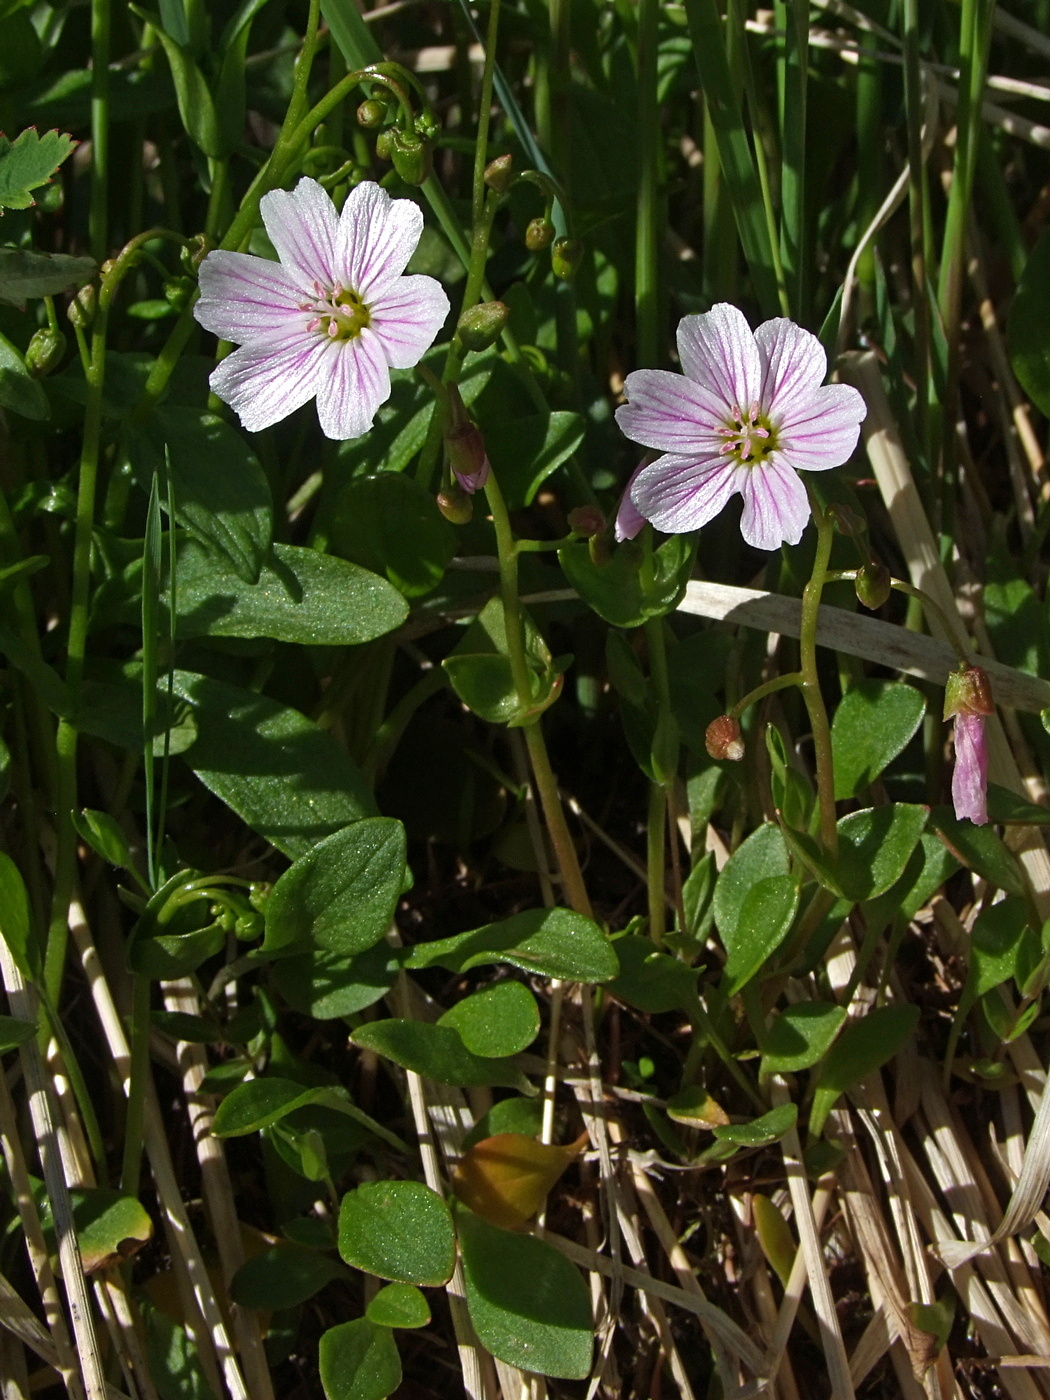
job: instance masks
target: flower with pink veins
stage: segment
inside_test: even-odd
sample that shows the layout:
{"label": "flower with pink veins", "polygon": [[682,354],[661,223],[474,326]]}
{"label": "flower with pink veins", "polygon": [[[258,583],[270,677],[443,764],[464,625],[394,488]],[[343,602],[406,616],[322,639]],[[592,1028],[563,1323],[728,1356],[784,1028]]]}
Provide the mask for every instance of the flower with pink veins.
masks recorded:
{"label": "flower with pink veins", "polygon": [[975,825],[987,824],[987,785],[988,753],[985,726],[987,717],[994,712],[989,676],[980,666],[966,666],[948,676],[945,691],[944,719],[954,717],[953,733],[955,756],[951,790],[955,815],[958,820],[970,819]]}
{"label": "flower with pink veins", "polygon": [[302,178],[293,191],[272,191],[262,198],[259,211],[280,263],[238,252],[213,251],[200,266],[201,296],[193,311],[201,326],[241,346],[218,364],[209,380],[213,392],[236,412],[246,430],[256,432],[273,425],[316,396],[320,426],[327,437],[338,440],[361,437],[371,427],[375,413],[390,395],[389,369],[413,367],[432,344],[448,313],[449,301],[436,279],[422,275],[402,275],[423,231],[422,213],[410,199],[393,199],[375,182],[362,182],[351,191],[339,215],[326,191],[314,179]]}
{"label": "flower with pink veins", "polygon": [[645,519],[665,533],[691,533],[714,518],[735,493],[743,495],[742,535],[751,546],[768,550],[799,541],[811,513],[807,493],[798,471],[825,471],[845,463],[856,446],[866,405],[852,386],[825,383],[827,357],[817,338],[784,317],[767,321],[752,333],[741,311],[722,302],[706,313],[687,316],[678,325],[677,344],[683,373],[642,369],[626,376],[627,403],[616,411],[617,423],[628,438],[663,454],[634,473],[618,517],[618,534],[632,538]]}

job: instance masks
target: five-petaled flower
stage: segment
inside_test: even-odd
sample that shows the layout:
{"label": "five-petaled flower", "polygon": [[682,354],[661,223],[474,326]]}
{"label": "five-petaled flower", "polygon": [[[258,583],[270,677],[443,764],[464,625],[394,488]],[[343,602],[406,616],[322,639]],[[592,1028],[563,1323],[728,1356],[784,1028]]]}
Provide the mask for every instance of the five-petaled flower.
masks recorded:
{"label": "five-petaled flower", "polygon": [[944,719],[955,717],[953,734],[955,758],[952,780],[952,798],[957,820],[969,819],[976,825],[987,824],[987,783],[988,753],[985,729],[986,718],[995,711],[988,675],[980,666],[967,666],[949,675],[945,690]]}
{"label": "five-petaled flower", "polygon": [[421,275],[402,275],[423,231],[422,213],[410,199],[393,199],[374,182],[362,182],[349,193],[340,216],[320,183],[303,177],[293,191],[271,191],[259,202],[262,219],[281,262],[229,251],[210,252],[200,266],[201,295],[193,314],[206,329],[241,346],[219,364],[209,379],[212,390],[235,410],[247,431],[258,431],[274,424],[316,396],[321,431],[336,441],[360,437],[371,427],[375,412],[390,395],[390,368],[412,368],[432,344],[449,310],[449,301],[436,279]]}
{"label": "five-petaled flower", "polygon": [[626,437],[664,454],[634,472],[617,517],[617,538],[632,538],[647,519],[667,534],[694,531],[715,517],[735,492],[743,495],[742,535],[751,546],[768,550],[799,541],[811,512],[805,488],[796,472],[825,470],[844,464],[855,448],[866,407],[859,393],[849,385],[825,385],[827,359],[818,339],[786,318],[770,319],[752,333],[741,311],[723,302],[707,313],[687,316],[679,324],[677,342],[683,375],[659,370],[636,370],[626,377],[627,402],[615,415]]}

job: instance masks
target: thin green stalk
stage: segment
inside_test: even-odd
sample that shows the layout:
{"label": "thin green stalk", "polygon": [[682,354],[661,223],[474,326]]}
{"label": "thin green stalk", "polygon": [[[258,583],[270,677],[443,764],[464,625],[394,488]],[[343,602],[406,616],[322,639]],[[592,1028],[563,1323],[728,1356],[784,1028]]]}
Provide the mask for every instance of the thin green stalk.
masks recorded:
{"label": "thin green stalk", "polygon": [[229,174],[229,161],[225,159],[210,161],[211,188],[205,222],[205,231],[210,242],[218,239],[228,204],[230,187]]}
{"label": "thin green stalk", "polygon": [[758,184],[776,290],[777,304],[780,314],[790,316],[790,302],[784,270],[781,259],[776,217],[765,147],[761,135],[761,107],[749,54],[746,44],[743,49],[743,73],[747,104],[754,136],[754,150]]}
{"label": "thin green stalk", "polygon": [[902,0],[901,14],[904,68],[904,87],[909,173],[908,200],[915,352],[913,359],[913,372],[916,384],[916,425],[919,441],[929,462],[931,458],[928,424],[931,330],[927,286],[927,266],[925,248],[926,175],[922,147],[923,96],[920,65],[920,45],[918,0]]}
{"label": "thin green stalk", "polygon": [[472,222],[476,229],[484,218],[485,198],[484,172],[488,161],[488,138],[491,116],[493,86],[500,6],[500,0],[491,0],[480,96],[472,191]]}
{"label": "thin green stalk", "polygon": [[92,255],[99,263],[104,260],[108,251],[109,119],[109,71],[111,20],[110,0],[91,0],[91,33],[92,55],[91,104],[92,172],[89,217],[89,241]]}
{"label": "thin green stalk", "polygon": [[803,696],[809,717],[813,736],[821,833],[825,855],[834,859],[838,846],[831,736],[827,713],[820,687],[816,656],[818,612],[833,543],[834,527],[831,517],[822,513],[817,503],[813,502],[814,518],[818,533],[816,554],[811,576],[803,591],[800,636],[800,652]]}
{"label": "thin green stalk", "polygon": [[657,93],[657,49],[659,0],[638,0],[637,89],[638,146],[641,164],[636,211],[635,270],[635,305],[637,366],[643,368],[657,367],[659,356],[658,246],[658,182],[660,139]]}
{"label": "thin green stalk", "polygon": [[801,671],[782,674],[763,683],[749,692],[728,711],[731,717],[738,718],[751,706],[767,696],[780,690],[794,686],[801,687],[804,683],[804,677]]}
{"label": "thin green stalk", "polygon": [[[658,946],[662,944],[665,928],[665,902],[668,796],[678,764],[679,747],[677,730],[671,705],[670,686],[663,618],[650,618],[644,623],[649,655],[650,676],[656,699],[658,717],[654,739],[653,761],[657,768],[656,780],[650,785],[647,832],[647,875],[650,936]],[[642,569],[651,568],[651,531],[647,531],[646,554]]]}
{"label": "thin green stalk", "polygon": [[783,55],[778,65],[782,162],[781,191],[780,257],[793,314],[797,320],[806,320],[807,259],[805,245],[805,173],[808,72],[809,0],[775,0],[774,10],[778,29],[784,28]]}
{"label": "thin green stalk", "polygon": [[149,1077],[150,983],[148,978],[135,974],[132,978],[132,1010],[129,1029],[130,1056],[128,1088],[120,1187],[124,1193],[134,1195],[138,1193],[144,1134],[145,1107]]}
{"label": "thin green stalk", "polygon": [[665,906],[667,829],[667,810],[666,791],[660,783],[651,782],[649,792],[647,819],[647,883],[649,935],[658,948],[663,946],[666,929]]}
{"label": "thin green stalk", "polygon": [[302,48],[294,72],[292,92],[282,128],[282,133],[293,128],[299,123],[305,110],[308,99],[308,85],[317,46],[320,17],[320,0],[310,0],[307,27]]}

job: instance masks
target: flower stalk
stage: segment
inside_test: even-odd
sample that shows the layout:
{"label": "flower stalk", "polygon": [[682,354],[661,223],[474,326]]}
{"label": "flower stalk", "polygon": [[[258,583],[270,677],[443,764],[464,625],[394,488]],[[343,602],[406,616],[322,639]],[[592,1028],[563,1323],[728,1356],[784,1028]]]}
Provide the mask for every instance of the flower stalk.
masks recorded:
{"label": "flower stalk", "polygon": [[825,853],[832,860],[837,853],[838,845],[831,735],[827,712],[820,686],[816,657],[817,625],[821,595],[826,581],[834,534],[833,520],[813,499],[812,503],[817,533],[817,549],[811,576],[803,590],[800,641],[802,692],[810,722],[813,737],[821,837]]}

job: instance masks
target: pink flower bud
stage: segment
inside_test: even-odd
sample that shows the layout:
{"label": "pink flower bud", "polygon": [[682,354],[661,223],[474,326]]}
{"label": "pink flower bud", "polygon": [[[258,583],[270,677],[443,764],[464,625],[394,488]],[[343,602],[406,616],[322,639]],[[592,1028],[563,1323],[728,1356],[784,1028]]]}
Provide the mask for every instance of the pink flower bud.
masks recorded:
{"label": "pink flower bud", "polygon": [[988,674],[980,667],[970,665],[948,676],[945,691],[944,718],[955,717],[954,733],[955,763],[952,780],[952,796],[956,819],[969,819],[977,825],[987,824],[987,778],[988,756],[985,722],[986,717],[995,711]]}
{"label": "pink flower bud", "polygon": [[710,757],[717,760],[741,761],[745,752],[740,726],[738,720],[729,715],[724,714],[711,722],[707,727],[705,735],[705,746]]}
{"label": "pink flower bud", "polygon": [[484,486],[489,476],[490,466],[481,432],[470,420],[465,418],[447,432],[445,436],[445,448],[453,474],[463,491],[471,495]]}
{"label": "pink flower bud", "polygon": [[980,666],[968,666],[950,674],[946,682],[943,718],[947,719],[953,716],[986,716],[995,712],[989,677]]}

